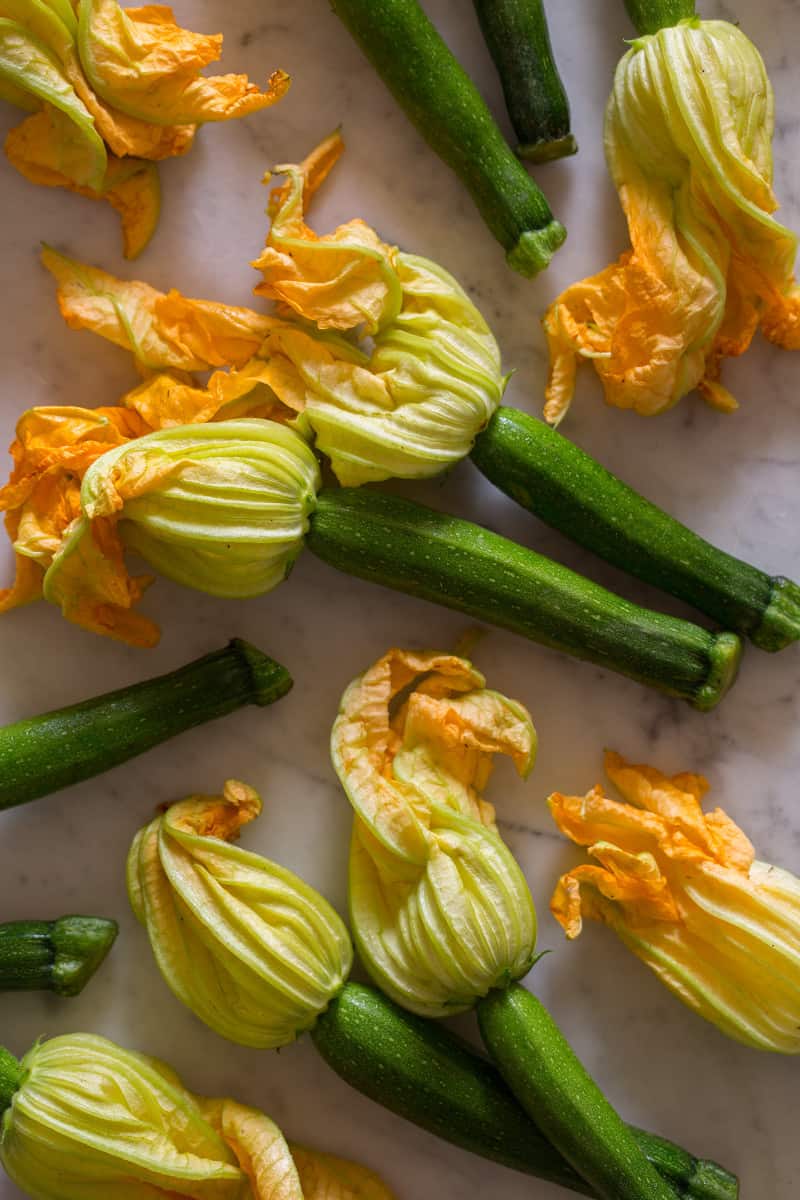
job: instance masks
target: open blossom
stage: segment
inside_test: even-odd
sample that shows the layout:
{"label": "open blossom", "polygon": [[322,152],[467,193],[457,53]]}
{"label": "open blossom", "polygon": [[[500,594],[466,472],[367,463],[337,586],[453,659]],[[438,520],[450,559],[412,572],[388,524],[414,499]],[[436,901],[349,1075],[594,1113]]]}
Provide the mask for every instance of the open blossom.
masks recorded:
{"label": "open blossom", "polygon": [[355,813],[350,862],[350,908],[353,933],[361,959],[379,986],[401,1005],[422,1015],[436,1017],[472,1007],[477,998],[524,975],[533,963],[536,927],[533,903],[522,871],[496,829],[494,809],[482,796],[496,753],[509,755],[522,776],[532,768],[537,739],[528,713],[520,704],[486,688],[484,678],[465,660],[453,655],[393,649],[352,682],[344,694],[331,737],[332,761]]}
{"label": "open blossom", "polygon": [[606,160],[627,219],[632,248],[605,270],[568,288],[551,306],[544,321],[552,360],[544,417],[556,425],[571,403],[579,361],[590,360],[602,382],[607,403],[646,415],[660,413],[696,387],[711,405],[728,412],[737,403],[719,381],[721,359],[745,352],[759,326],[767,339],[786,349],[800,349],[800,293],[793,277],[798,238],[771,215],[779,205],[772,190],[773,92],[760,54],[742,31],[730,22],[692,19],[635,40],[618,67],[605,121]]}
{"label": "open blossom", "polygon": [[753,847],[741,829],[719,808],[704,814],[700,803],[709,785],[702,777],[686,773],[669,778],[649,767],[630,765],[614,753],[606,754],[606,773],[624,798],[624,803],[608,798],[599,785],[583,797],[554,794],[549,799],[551,813],[561,831],[587,850],[597,865],[578,866],[560,878],[550,908],[571,939],[580,935],[584,917],[604,922],[689,1006],[730,1036],[756,1048],[800,1054],[800,880],[784,870],[756,860]]}

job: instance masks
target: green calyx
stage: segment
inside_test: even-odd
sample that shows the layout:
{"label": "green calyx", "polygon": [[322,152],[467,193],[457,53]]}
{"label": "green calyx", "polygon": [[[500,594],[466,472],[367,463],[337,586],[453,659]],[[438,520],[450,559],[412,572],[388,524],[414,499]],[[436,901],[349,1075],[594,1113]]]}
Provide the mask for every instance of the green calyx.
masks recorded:
{"label": "green calyx", "polygon": [[114,920],[89,916],[70,916],[62,918],[54,923],[51,938],[54,955],[51,971],[51,990],[62,996],[73,996],[79,993],[101,965],[111,948],[117,936],[118,926]]}
{"label": "green calyx", "polygon": [[514,270],[526,277],[533,277],[548,267],[553,255],[565,241],[567,234],[565,227],[558,221],[553,219],[543,228],[524,232],[516,243],[507,253],[507,262]]}
{"label": "green calyx", "polygon": [[20,1062],[4,1048],[0,1046],[0,1117],[8,1109],[14,1096],[21,1086],[24,1078],[24,1072]]}

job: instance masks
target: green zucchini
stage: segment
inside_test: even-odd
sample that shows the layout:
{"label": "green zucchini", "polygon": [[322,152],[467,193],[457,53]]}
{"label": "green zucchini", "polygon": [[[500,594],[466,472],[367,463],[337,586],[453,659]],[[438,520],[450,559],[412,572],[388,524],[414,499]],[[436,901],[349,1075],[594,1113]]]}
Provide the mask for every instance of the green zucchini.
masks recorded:
{"label": "green zucchini", "polygon": [[[409,1014],[372,987],[348,982],[314,1027],[311,1036],[322,1057],[345,1082],[390,1111],[457,1146],[505,1166],[589,1196],[597,1195],[563,1158],[520,1107],[494,1066],[441,1024]],[[738,1200],[738,1180],[712,1161],[699,1160],[671,1142],[631,1127],[636,1142],[663,1178],[669,1181],[676,1195],[699,1200]]]}
{"label": "green zucchini", "polygon": [[101,773],[186,730],[222,716],[248,704],[269,705],[287,693],[293,682],[283,667],[246,642],[234,638],[229,645],[162,676],[86,700],[78,704],[21,721],[0,729],[0,809],[19,805]]}
{"label": "green zucchini", "polygon": [[499,74],[510,119],[518,141],[516,152],[520,157],[536,162],[549,161],[576,153],[578,147],[570,128],[570,111],[566,92],[553,56],[543,0],[473,0],[486,43]]}
{"label": "green zucchini", "polygon": [[640,35],[657,33],[661,28],[674,26],[684,19],[692,18],[696,15],[695,0],[624,0],[627,12]]}
{"label": "green zucchini", "polygon": [[118,927],[115,921],[91,916],[67,916],[54,921],[19,921],[0,924],[0,991],[49,990],[66,997],[77,995],[103,962],[117,935]]}
{"label": "green zucchini", "polygon": [[725,628],[747,637],[763,650],[776,651],[800,638],[800,587],[783,577],[772,577],[714,547],[619,480],[578,447],[543,422],[512,408],[501,407],[476,440],[471,456],[478,469],[501,490],[550,525],[614,565],[697,608]]}
{"label": "green zucchini", "polygon": [[465,184],[489,229],[506,250],[508,264],[525,276],[532,276],[545,268],[567,234],[561,224],[554,219],[546,199],[509,148],[481,96],[416,0],[332,0],[332,6],[421,135]]}
{"label": "green zucchini", "polygon": [[735,678],[742,647],[737,636],[731,633],[713,634],[689,622],[639,608],[557,563],[477,525],[389,494],[363,489],[322,489],[305,543],[314,554],[347,573],[438,603],[519,633],[530,639],[629,676],[705,710],[717,704]]}
{"label": "green zucchini", "polygon": [[647,1159],[635,1137],[583,1067],[546,1009],[534,995],[516,983],[493,991],[477,1003],[477,1014],[482,1038],[491,1058],[520,1104],[545,1135],[603,1200],[674,1200],[675,1192]]}

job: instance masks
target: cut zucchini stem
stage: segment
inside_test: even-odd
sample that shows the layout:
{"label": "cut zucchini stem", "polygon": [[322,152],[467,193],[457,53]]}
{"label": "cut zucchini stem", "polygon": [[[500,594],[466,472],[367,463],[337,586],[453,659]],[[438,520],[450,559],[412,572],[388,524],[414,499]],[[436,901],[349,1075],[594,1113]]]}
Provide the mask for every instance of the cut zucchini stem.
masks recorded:
{"label": "cut zucchini stem", "polygon": [[286,669],[246,642],[234,638],[228,645],[168,674],[86,700],[82,703],[21,721],[0,729],[0,809],[17,806],[101,773],[189,729],[232,712],[250,703],[265,707],[284,696],[293,684]]}
{"label": "cut zucchini stem", "polygon": [[567,234],[561,224],[554,219],[546,199],[510,149],[479,93],[416,0],[332,0],[332,6],[418,131],[467,187],[487,226],[505,249],[508,263],[524,276],[533,276],[545,268]]}
{"label": "cut zucchini stem", "polygon": [[742,645],[734,633],[712,633],[684,620],[642,609],[551,560],[466,520],[429,509],[394,495],[362,489],[322,489],[305,543],[314,554],[342,571],[457,610],[630,677],[706,710],[715,706],[735,680]]}
{"label": "cut zucchini stem", "polygon": [[624,571],[688,603],[726,628],[750,639],[758,648],[777,652],[800,638],[800,587],[784,577],[774,577],[718,549],[634,491],[577,446],[543,422],[512,408],[500,407],[476,441],[471,456],[481,473],[510,497],[551,526]]}
{"label": "cut zucchini stem", "polygon": [[516,152],[520,157],[535,162],[549,161],[576,153],[578,147],[570,128],[570,109],[565,89],[554,60],[543,0],[473,0],[486,43],[499,74],[510,119],[518,141]]}
{"label": "cut zucchini stem", "polygon": [[[311,1034],[317,1050],[333,1070],[350,1086],[399,1116],[454,1145],[515,1170],[589,1196],[599,1195],[569,1164],[519,1105],[495,1067],[443,1024],[408,1013],[373,987],[348,982],[319,1019]],[[738,1180],[718,1164],[697,1158],[669,1141],[629,1126],[638,1147],[678,1195],[695,1200],[738,1200]]]}
{"label": "cut zucchini stem", "polygon": [[54,921],[17,921],[0,925],[0,991],[49,990],[66,997],[77,995],[101,965],[114,942],[118,929],[116,921],[92,916],[67,916]]}
{"label": "cut zucchini stem", "polygon": [[478,1003],[476,1011],[484,1044],[507,1084],[531,1119],[603,1200],[675,1200],[675,1192],[647,1159],[635,1137],[582,1066],[546,1009],[531,993],[516,983],[504,989],[492,991]]}
{"label": "cut zucchini stem", "polygon": [[696,7],[695,0],[624,0],[626,9],[637,31],[641,35],[657,33],[661,29],[676,25],[682,20],[696,16]]}

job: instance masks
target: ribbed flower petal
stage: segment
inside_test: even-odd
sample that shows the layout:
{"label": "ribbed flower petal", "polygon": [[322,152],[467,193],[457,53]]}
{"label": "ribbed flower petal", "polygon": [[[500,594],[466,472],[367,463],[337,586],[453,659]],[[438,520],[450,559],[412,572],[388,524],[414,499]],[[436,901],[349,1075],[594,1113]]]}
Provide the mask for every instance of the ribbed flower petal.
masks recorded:
{"label": "ribbed flower petal", "polygon": [[577,362],[589,358],[601,378],[607,403],[651,416],[671,406],[696,387],[710,404],[729,412],[737,403],[718,380],[721,358],[745,352],[759,324],[768,338],[787,349],[800,349],[800,296],[793,274],[798,239],[771,216],[778,205],[772,190],[773,93],[760,55],[744,33],[731,23],[694,19],[636,40],[619,65],[607,112],[605,141],[608,164],[627,219],[632,249],[606,270],[567,289],[550,308],[544,321],[552,363],[544,416],[556,425],[571,404]]}
{"label": "ribbed flower petal", "polygon": [[193,797],[173,806],[138,834],[128,859],[129,896],[137,916],[146,927],[159,968],[176,996],[215,1031],[237,1043],[259,1047],[286,1045],[312,1026],[345,981],[351,965],[351,945],[342,921],[322,897],[291,872],[262,857],[229,844],[243,825],[257,817],[262,807],[258,795],[246,785],[229,780],[221,797]]}
{"label": "ribbed flower petal", "polygon": [[609,924],[621,938],[683,1001],[730,1036],[754,1047],[788,1053],[800,1053],[800,881],[789,873],[755,860],[753,847],[743,832],[720,809],[705,814],[699,805],[708,785],[700,776],[684,774],[669,779],[651,768],[627,764],[615,753],[606,757],[606,771],[627,802],[612,801],[598,786],[583,798],[553,794],[548,802],[557,825],[574,841],[585,846],[598,865],[582,865],[561,876],[550,907],[570,938],[578,937],[585,917]]}
{"label": "ribbed flower petal", "polygon": [[509,754],[523,775],[532,767],[536,737],[528,714],[522,706],[483,687],[483,677],[464,660],[452,655],[392,650],[347,688],[332,734],[332,761],[355,812],[350,864],[350,909],[355,940],[366,967],[387,993],[410,1010],[433,1017],[467,1008],[488,991],[523,975],[532,963],[535,938],[535,912],[522,872],[496,830],[493,808],[481,797],[495,753]]}

